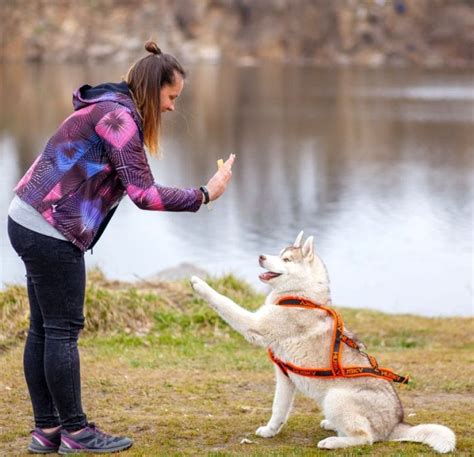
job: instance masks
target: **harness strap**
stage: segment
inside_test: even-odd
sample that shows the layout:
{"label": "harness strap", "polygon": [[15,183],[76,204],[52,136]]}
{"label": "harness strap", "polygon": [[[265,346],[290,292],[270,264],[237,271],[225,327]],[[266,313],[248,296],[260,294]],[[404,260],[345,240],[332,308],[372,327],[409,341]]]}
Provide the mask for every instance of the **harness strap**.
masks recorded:
{"label": "harness strap", "polygon": [[269,356],[274,363],[283,371],[286,376],[288,376],[288,371],[297,374],[304,376],[313,377],[333,377],[333,371],[329,369],[322,369],[302,368],[287,362],[283,362],[282,360],[277,358],[271,350],[272,349],[268,349]]}
{"label": "harness strap", "polygon": [[[287,377],[289,372],[303,376],[310,377],[323,377],[327,378],[372,376],[400,383],[408,383],[410,378],[398,375],[391,370],[386,368],[379,368],[377,361],[374,357],[362,351],[358,343],[351,338],[344,334],[344,328],[343,321],[339,313],[333,309],[309,301],[309,300],[292,297],[281,299],[277,304],[280,306],[319,309],[323,310],[333,317],[334,322],[333,337],[330,355],[331,367],[326,369],[300,367],[288,362],[284,362],[276,357],[272,351],[268,348],[268,353],[270,358],[283,372]],[[348,346],[358,351],[367,358],[371,366],[369,367],[355,366],[343,367],[341,361],[341,341]]]}

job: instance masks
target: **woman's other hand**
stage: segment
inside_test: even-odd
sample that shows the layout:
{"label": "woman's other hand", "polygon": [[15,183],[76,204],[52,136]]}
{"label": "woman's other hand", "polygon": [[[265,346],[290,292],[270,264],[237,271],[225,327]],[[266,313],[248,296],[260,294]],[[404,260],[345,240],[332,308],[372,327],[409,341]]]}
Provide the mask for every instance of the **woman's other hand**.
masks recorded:
{"label": "woman's other hand", "polygon": [[217,199],[224,193],[231,178],[232,174],[232,168],[235,158],[235,154],[230,154],[229,157],[208,182],[206,186],[208,190],[209,194],[209,200],[213,201]]}

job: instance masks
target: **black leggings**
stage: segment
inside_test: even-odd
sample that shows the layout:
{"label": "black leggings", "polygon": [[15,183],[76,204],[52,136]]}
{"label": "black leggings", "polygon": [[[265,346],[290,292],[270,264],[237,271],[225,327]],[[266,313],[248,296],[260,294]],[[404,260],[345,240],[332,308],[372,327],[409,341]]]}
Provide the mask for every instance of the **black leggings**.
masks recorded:
{"label": "black leggings", "polygon": [[25,228],[8,217],[8,232],[12,246],[25,263],[30,310],[30,324],[24,354],[24,372],[32,403],[36,427],[45,428],[55,427],[61,425],[68,431],[78,430],[86,426],[87,421],[81,405],[80,364],[77,342],[80,331],[84,326],[85,265],[83,252],[71,243],[43,235]]}

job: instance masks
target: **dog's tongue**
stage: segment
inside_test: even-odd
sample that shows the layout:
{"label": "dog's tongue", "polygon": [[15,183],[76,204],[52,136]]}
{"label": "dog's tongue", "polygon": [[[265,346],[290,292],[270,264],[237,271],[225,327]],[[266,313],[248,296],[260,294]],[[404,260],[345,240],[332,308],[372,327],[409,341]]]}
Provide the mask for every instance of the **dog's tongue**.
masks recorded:
{"label": "dog's tongue", "polygon": [[267,272],[260,274],[259,277],[260,280],[267,281],[275,277],[279,276],[279,274],[277,273],[270,272]]}

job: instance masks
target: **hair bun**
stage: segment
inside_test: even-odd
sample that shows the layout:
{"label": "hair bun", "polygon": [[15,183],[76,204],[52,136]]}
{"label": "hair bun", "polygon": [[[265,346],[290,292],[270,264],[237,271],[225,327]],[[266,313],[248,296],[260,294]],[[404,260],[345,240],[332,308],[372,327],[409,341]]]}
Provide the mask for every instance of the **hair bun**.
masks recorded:
{"label": "hair bun", "polygon": [[162,53],[161,49],[158,46],[154,41],[150,40],[148,40],[145,44],[145,49],[149,52],[156,55],[161,55]]}

